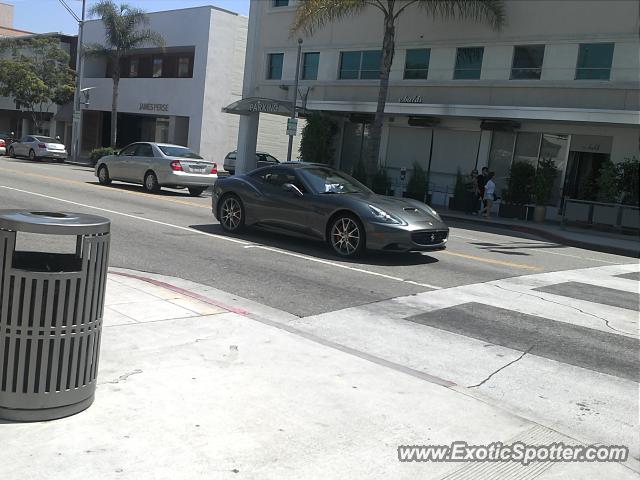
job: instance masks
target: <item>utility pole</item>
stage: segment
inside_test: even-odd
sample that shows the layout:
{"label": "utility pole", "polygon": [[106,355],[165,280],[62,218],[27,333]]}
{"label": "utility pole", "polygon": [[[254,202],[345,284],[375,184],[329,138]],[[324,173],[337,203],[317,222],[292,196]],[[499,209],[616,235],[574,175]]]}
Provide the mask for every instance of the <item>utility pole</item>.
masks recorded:
{"label": "utility pole", "polygon": [[82,11],[81,18],[78,18],[66,3],[62,0],[60,2],[74,18],[78,21],[79,27],[76,63],[76,71],[77,75],[74,102],[71,153],[72,160],[77,162],[79,160],[81,145],[82,111],[81,106],[81,83],[83,75],[84,58],[83,53],[83,34],[86,10],[86,0],[82,0]]}
{"label": "utility pole", "polygon": [[292,152],[293,144],[293,138],[296,132],[291,130],[294,128],[297,128],[297,103],[299,80],[299,75],[301,56],[301,51],[303,40],[299,37],[298,42],[297,59],[296,68],[294,90],[293,107],[291,116],[287,130],[288,130],[289,139],[288,143],[287,162],[291,161]]}

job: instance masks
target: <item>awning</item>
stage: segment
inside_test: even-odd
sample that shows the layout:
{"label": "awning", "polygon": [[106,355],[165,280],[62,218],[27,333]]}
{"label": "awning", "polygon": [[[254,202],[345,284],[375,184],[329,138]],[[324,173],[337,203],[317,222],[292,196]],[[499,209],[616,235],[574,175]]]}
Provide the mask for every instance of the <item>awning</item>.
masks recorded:
{"label": "awning", "polygon": [[245,115],[260,113],[266,113],[278,115],[289,116],[293,113],[292,103],[284,101],[257,97],[248,97],[235,102],[222,109],[223,112],[232,114]]}

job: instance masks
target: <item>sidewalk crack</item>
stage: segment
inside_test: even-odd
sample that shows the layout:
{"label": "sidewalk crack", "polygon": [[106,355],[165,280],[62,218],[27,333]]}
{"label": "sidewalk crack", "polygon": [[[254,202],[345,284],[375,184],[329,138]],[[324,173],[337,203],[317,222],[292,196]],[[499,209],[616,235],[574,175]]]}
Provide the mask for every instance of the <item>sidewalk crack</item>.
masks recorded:
{"label": "sidewalk crack", "polygon": [[501,371],[514,364],[523,358],[527,354],[532,350],[535,345],[531,345],[527,350],[522,353],[519,357],[509,362],[496,370],[479,383],[474,385],[469,386],[466,388],[475,388],[481,386],[488,381],[495,375]]}
{"label": "sidewalk crack", "polygon": [[625,335],[629,333],[615,328],[610,325],[610,321],[605,318],[583,310],[579,308],[559,302],[554,301],[528,292],[523,292],[516,290],[509,289],[497,284],[492,284],[497,288],[514,293],[517,293],[523,295],[528,295],[538,299],[544,301],[561,306],[570,308],[579,312],[586,315],[591,316],[600,320],[604,323],[606,327],[613,331],[614,331]]}

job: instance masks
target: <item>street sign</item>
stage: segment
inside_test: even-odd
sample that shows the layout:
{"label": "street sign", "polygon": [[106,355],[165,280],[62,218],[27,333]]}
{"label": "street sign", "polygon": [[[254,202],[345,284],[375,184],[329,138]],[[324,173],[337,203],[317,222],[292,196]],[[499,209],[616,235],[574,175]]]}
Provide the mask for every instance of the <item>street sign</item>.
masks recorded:
{"label": "street sign", "polygon": [[73,115],[73,120],[75,121],[79,121],[80,119],[80,112],[74,112]]}
{"label": "street sign", "polygon": [[287,121],[287,135],[295,136],[297,134],[297,130],[298,120],[294,118],[289,118]]}

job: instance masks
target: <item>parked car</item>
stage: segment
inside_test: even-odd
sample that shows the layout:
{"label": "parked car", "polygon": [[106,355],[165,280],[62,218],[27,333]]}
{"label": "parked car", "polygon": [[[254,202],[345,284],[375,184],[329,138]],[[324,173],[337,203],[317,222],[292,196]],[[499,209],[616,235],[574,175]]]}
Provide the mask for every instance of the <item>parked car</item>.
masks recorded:
{"label": "parked car", "polygon": [[378,195],[353,178],[346,174],[322,164],[295,162],[286,162],[275,166],[260,168],[247,174],[219,179],[214,186],[212,198],[212,211],[224,230],[233,233],[239,232],[246,226],[255,225],[308,236],[326,241],[335,253],[343,257],[355,257],[366,249],[396,252],[419,250],[440,250],[446,247],[449,229],[436,212],[429,206],[416,200]]}
{"label": "parked car", "polygon": [[0,131],[0,155],[6,155],[8,150],[8,146],[14,141],[14,133],[12,132]]}
{"label": "parked car", "polygon": [[162,187],[177,188],[187,188],[192,196],[200,196],[205,189],[213,185],[217,177],[217,164],[205,159],[188,148],[183,146],[161,143],[137,142],[127,146],[115,154],[102,157],[96,162],[95,173],[101,185],[109,184],[114,180],[140,184],[149,192],[158,192]]}
{"label": "parked car", "polygon": [[50,137],[38,135],[27,135],[18,141],[12,142],[8,148],[8,152],[11,157],[27,157],[31,160],[39,160],[47,158],[62,161],[66,160],[68,156],[65,145],[58,140]]}
{"label": "parked car", "polygon": [[2,156],[6,155],[6,143],[4,139],[0,138],[0,156]]}
{"label": "parked car", "polygon": [[[278,159],[271,155],[267,153],[263,152],[256,152],[256,163],[258,168],[267,166],[271,166],[280,163]],[[234,151],[227,154],[225,158],[223,163],[223,167],[225,171],[229,172],[230,175],[234,175],[236,166],[236,159],[237,151]]]}

